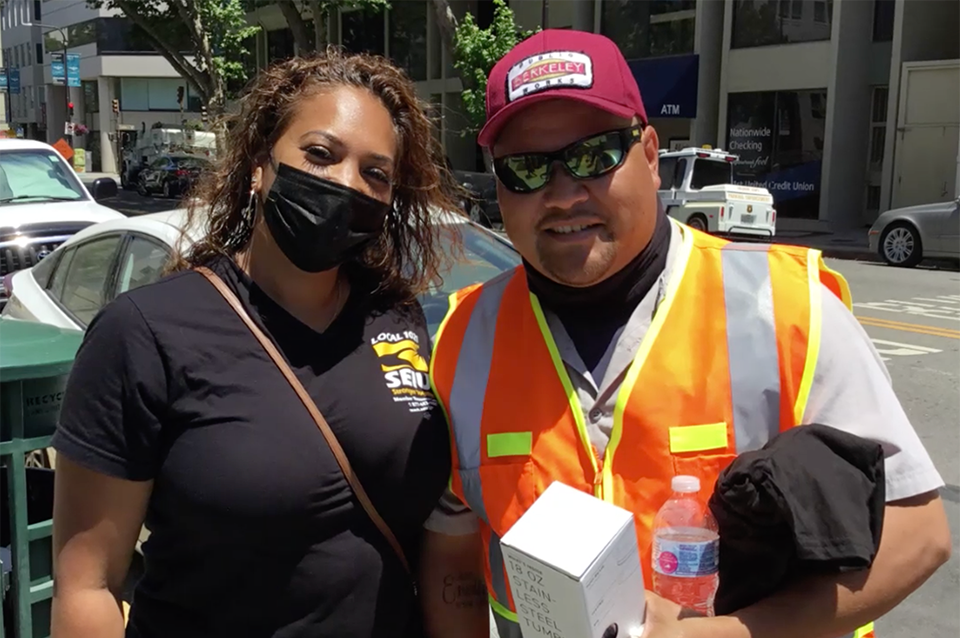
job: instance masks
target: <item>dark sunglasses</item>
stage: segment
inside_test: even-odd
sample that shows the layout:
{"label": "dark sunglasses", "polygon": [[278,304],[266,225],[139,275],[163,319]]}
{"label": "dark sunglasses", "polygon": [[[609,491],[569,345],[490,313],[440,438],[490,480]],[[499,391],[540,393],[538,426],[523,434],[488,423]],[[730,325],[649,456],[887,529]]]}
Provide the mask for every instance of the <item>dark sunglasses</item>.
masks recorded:
{"label": "dark sunglasses", "polygon": [[494,174],[507,190],[521,194],[532,193],[546,186],[551,181],[553,162],[560,162],[566,172],[576,179],[592,179],[606,174],[622,165],[630,148],[641,139],[644,124],[638,124],[628,128],[610,131],[586,137],[556,151],[545,153],[525,153],[504,156],[493,160]]}

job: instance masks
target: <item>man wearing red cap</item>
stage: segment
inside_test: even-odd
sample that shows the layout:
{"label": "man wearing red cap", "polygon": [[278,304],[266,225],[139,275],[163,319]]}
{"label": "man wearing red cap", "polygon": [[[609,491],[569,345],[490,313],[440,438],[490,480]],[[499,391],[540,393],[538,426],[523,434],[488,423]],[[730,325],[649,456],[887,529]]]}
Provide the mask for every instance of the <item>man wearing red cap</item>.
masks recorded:
{"label": "man wearing red cap", "polygon": [[[453,295],[431,360],[431,379],[451,422],[454,471],[446,506],[427,523],[434,533],[424,549],[423,594],[428,628],[433,636],[471,636],[464,622],[484,636],[486,608],[462,592],[486,591],[501,638],[520,637],[515,601],[505,576],[499,540],[552,481],[560,481],[632,511],[649,584],[653,518],[669,495],[673,475],[695,475],[709,493],[719,474],[738,454],[759,448],[781,431],[806,423],[823,423],[884,444],[887,505],[881,547],[870,570],[811,579],[729,616],[679,619],[679,607],[650,593],[644,638],[738,637],[817,638],[873,636],[873,622],[921,584],[948,558],[952,541],[937,491],[943,482],[897,400],[882,362],[851,312],[848,285],[813,249],[727,242],[669,220],[659,204],[658,137],[648,122],[636,81],[616,45],[603,36],[567,30],[545,30],[519,44],[493,68],[487,85],[487,120],[478,141],[492,157],[505,229],[524,261],[522,267]],[[476,570],[479,560],[486,587],[471,588],[462,576]]]}

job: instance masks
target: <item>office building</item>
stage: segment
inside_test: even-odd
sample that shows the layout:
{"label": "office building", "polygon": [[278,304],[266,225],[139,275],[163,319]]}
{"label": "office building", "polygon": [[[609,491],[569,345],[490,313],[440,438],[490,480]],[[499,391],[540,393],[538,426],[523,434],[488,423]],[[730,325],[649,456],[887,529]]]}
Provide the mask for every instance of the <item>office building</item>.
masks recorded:
{"label": "office building", "polygon": [[[84,0],[7,0],[0,12],[3,60],[9,76],[17,75],[18,86],[9,92],[10,126],[22,130],[25,137],[53,143],[64,136],[68,104],[74,105],[72,121],[83,125],[88,132],[73,137],[74,148],[86,148],[86,171],[117,172],[117,132],[119,128],[148,129],[158,122],[170,126],[180,125],[183,119],[197,120],[201,102],[191,94],[189,86],[128,19],[109,9],[90,9]],[[65,51],[79,56],[79,69],[68,63],[67,75],[79,79],[79,86],[64,87],[62,79],[54,80],[50,54],[61,54]],[[177,102],[178,86],[185,88],[184,114]],[[120,115],[114,114],[113,99],[119,100]]]}

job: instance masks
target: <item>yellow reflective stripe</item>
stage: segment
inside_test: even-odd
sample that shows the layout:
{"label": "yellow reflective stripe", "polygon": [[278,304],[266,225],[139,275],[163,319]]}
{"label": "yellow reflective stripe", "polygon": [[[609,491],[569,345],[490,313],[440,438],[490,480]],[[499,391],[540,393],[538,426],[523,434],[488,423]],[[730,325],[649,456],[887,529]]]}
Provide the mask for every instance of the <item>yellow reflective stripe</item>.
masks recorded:
{"label": "yellow reflective stripe", "polygon": [[[823,258],[821,251],[816,250],[818,267],[830,273],[837,281],[841,290],[841,299],[848,309],[852,311],[852,295],[847,281],[843,275],[827,266]],[[819,281],[819,273],[818,278]]]}
{"label": "yellow reflective stripe", "polygon": [[691,452],[723,448],[727,447],[727,425],[723,422],[711,424],[680,426],[671,426],[669,430],[670,452],[675,453]]}
{"label": "yellow reflective stripe", "polygon": [[492,594],[488,594],[489,603],[493,611],[502,617],[507,619],[512,622],[517,623],[518,621],[518,617],[516,613],[511,611],[506,607],[498,602]]}
{"label": "yellow reflective stripe", "polygon": [[822,260],[816,256],[817,250],[811,249],[807,259],[808,277],[810,325],[808,335],[807,349],[804,369],[794,408],[794,422],[798,425],[802,423],[812,384],[819,353],[822,328],[822,285],[820,281],[819,264]]}
{"label": "yellow reflective stripe", "polygon": [[497,433],[487,435],[487,454],[489,458],[507,456],[530,455],[532,450],[532,432],[529,431],[525,432],[519,432]]}
{"label": "yellow reflective stripe", "polygon": [[693,233],[684,231],[684,226],[671,218],[671,222],[680,227],[683,240],[678,257],[675,273],[671,281],[666,282],[667,288],[663,299],[646,334],[641,341],[638,351],[631,364],[617,397],[611,434],[604,457],[602,482],[604,494],[613,499],[613,475],[612,470],[615,454],[622,436],[623,418],[626,406],[643,365],[665,321],[675,297],[675,291],[681,284],[686,275],[689,260],[693,245]]}
{"label": "yellow reflective stripe", "polygon": [[[534,294],[530,293],[531,305],[542,335],[547,346],[553,364],[567,395],[569,404],[575,420],[580,439],[590,458],[594,473],[598,471],[597,462],[584,420],[581,404],[560,356],[558,348],[547,324],[545,316],[537,298]],[[595,496],[601,497],[600,493]]]}
{"label": "yellow reflective stripe", "polygon": [[874,622],[870,622],[856,630],[854,634],[854,638],[863,638],[874,631]]}

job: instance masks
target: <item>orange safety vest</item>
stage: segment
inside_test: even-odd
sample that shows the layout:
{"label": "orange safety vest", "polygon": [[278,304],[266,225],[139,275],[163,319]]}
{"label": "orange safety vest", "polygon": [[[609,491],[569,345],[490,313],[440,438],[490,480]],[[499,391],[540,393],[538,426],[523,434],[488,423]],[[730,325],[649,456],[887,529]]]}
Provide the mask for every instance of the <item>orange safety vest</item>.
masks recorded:
{"label": "orange safety vest", "polygon": [[478,515],[485,556],[485,578],[501,638],[520,637],[515,607],[504,568],[499,540],[553,481],[560,481],[634,512],[642,564],[651,565],[652,524],[657,511],[670,495],[671,477],[680,474],[700,477],[704,505],[721,471],[741,452],[758,449],[779,432],[801,423],[814,372],[820,341],[821,282],[850,305],[849,289],[842,276],[826,267],[818,250],[777,245],[732,243],[682,226],[683,240],[677,264],[659,308],[626,375],[616,401],[612,433],[604,455],[591,445],[580,404],[536,296],[530,293],[521,266],[487,282],[451,294],[450,309],[439,330],[431,365],[431,382],[452,426],[452,491]]}

